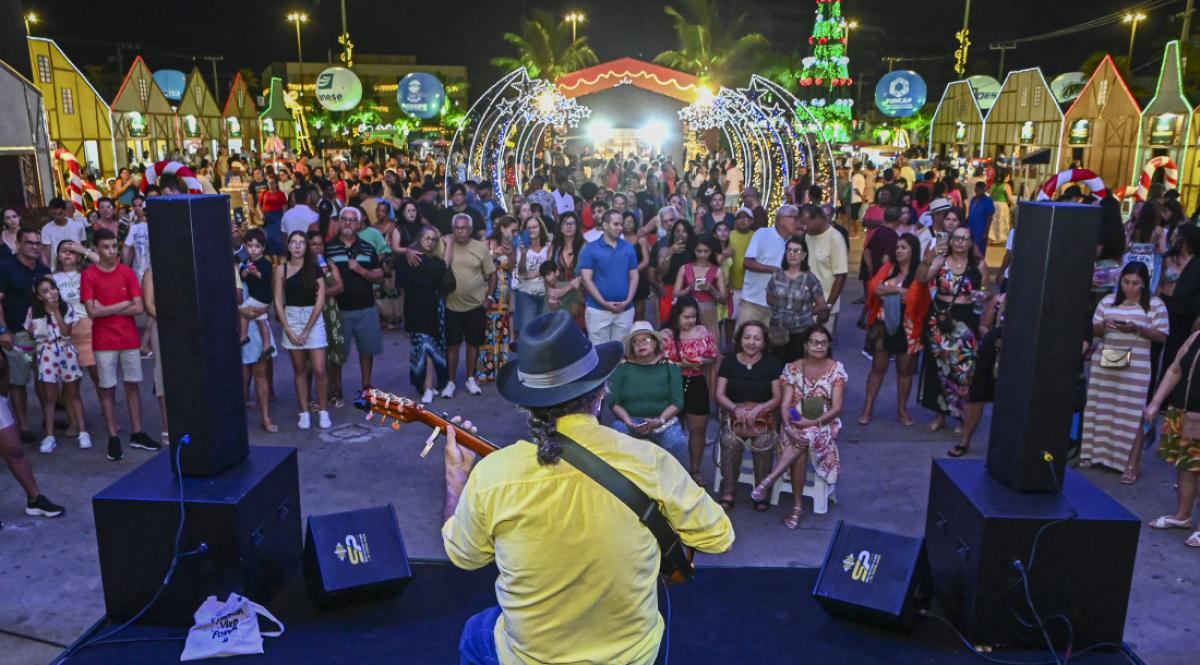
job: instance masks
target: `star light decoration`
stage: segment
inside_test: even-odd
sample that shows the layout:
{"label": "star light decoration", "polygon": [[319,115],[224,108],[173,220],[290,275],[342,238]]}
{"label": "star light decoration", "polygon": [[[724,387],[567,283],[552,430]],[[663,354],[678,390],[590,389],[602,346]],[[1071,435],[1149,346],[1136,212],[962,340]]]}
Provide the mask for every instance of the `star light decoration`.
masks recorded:
{"label": "star light decoration", "polygon": [[526,122],[557,126],[577,127],[580,121],[591,116],[591,108],[579,104],[572,98],[568,98],[561,94],[556,85],[543,79],[535,79],[518,86],[521,95],[516,101],[516,107],[520,109]]}

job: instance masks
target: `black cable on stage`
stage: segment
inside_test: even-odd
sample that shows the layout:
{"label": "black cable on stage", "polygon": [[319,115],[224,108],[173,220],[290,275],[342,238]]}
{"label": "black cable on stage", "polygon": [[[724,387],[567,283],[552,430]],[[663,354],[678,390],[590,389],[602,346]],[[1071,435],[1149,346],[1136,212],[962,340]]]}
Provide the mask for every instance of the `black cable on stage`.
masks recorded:
{"label": "black cable on stage", "polygon": [[[947,619],[929,610],[920,610],[919,615],[933,618],[950,628],[969,652],[987,661],[1001,665],[1056,665],[1054,660],[1009,660],[998,658],[976,650],[967,638]],[[1112,642],[1100,642],[1092,645],[1076,653],[1072,657],[1078,657],[1102,649],[1115,649],[1121,652],[1133,665],[1142,665],[1140,661],[1133,656],[1127,644]]]}
{"label": "black cable on stage", "polygon": [[174,541],[173,554],[168,570],[161,584],[150,600],[132,617],[121,625],[99,637],[93,637],[70,649],[54,661],[54,665],[61,665],[81,650],[99,645],[133,642],[172,641],[187,639],[184,637],[137,638],[122,640],[111,640],[110,638],[124,630],[141,618],[158,600],[171,581],[179,560],[185,557],[207,552],[208,544],[202,542],[197,549],[186,552],[180,552],[180,545],[186,521],[184,485],[180,459],[183,447],[191,441],[190,435],[184,435],[176,449],[175,464],[178,479],[180,518]]}

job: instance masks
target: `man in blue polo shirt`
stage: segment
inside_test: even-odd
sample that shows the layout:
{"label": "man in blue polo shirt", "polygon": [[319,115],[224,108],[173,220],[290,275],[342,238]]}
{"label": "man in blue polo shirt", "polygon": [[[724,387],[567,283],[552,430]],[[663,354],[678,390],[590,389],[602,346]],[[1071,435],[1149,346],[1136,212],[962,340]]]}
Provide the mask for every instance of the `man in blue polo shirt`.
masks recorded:
{"label": "man in blue polo shirt", "polygon": [[634,247],[622,238],[623,221],[621,212],[615,209],[607,211],[602,218],[602,237],[585,246],[578,262],[587,297],[586,322],[589,337],[594,345],[612,341],[622,341],[632,328],[634,313],[632,305],[638,282],[637,257]]}
{"label": "man in blue polo shirt", "polygon": [[[42,243],[40,231],[21,227],[17,233],[17,249],[15,255],[0,262],[0,295],[4,320],[0,330],[0,348],[8,359],[9,397],[22,442],[31,442],[36,440],[28,428],[27,413],[27,387],[32,377],[31,357],[35,342],[24,328],[24,322],[33,297],[32,287],[37,277],[50,274],[50,269],[42,261]],[[54,434],[48,431],[47,436]]]}

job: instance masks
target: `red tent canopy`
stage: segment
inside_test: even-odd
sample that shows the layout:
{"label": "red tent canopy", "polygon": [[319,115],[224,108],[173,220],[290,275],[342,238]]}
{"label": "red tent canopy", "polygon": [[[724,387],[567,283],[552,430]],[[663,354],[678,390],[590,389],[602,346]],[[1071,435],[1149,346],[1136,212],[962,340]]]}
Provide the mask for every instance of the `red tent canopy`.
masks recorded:
{"label": "red tent canopy", "polygon": [[689,104],[695,102],[703,85],[696,76],[650,63],[626,57],[577,71],[560,78],[557,82],[560,92],[569,99],[623,85],[632,85],[653,92],[674,98]]}

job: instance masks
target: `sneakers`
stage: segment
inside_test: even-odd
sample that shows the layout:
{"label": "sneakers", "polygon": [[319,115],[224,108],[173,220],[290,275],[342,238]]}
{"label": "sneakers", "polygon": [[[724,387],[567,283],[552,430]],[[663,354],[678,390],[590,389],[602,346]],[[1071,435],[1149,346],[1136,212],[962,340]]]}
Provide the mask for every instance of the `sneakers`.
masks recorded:
{"label": "sneakers", "polygon": [[51,518],[61,516],[65,510],[63,507],[53,503],[47,497],[39,494],[35,499],[27,501],[26,514],[32,516],[50,517]]}
{"label": "sneakers", "polygon": [[78,444],[80,449],[88,449],[92,448],[93,444],[92,440],[89,433],[85,432],[80,432],[78,439]]}
{"label": "sneakers", "polygon": [[134,432],[130,438],[130,447],[156,452],[162,449],[162,444],[152,439],[144,432]]}
{"label": "sneakers", "polygon": [[331,419],[328,411],[319,411],[318,416],[318,424],[321,429],[330,429],[332,425]]}
{"label": "sneakers", "polygon": [[122,448],[122,444],[119,436],[110,436],[108,444],[107,459],[111,461],[119,461],[124,459],[124,454]]}
{"label": "sneakers", "polygon": [[43,454],[50,454],[56,449],[57,443],[54,436],[48,436],[41,440],[39,448],[39,452]]}
{"label": "sneakers", "polygon": [[420,400],[422,404],[430,404],[434,401],[436,394],[433,389],[426,389],[423,394],[422,398]]}
{"label": "sneakers", "polygon": [[454,395],[456,390],[456,386],[454,382],[450,380],[446,385],[440,394],[442,398],[452,398]]}
{"label": "sneakers", "polygon": [[465,386],[469,394],[475,396],[481,395],[482,391],[478,385],[474,377],[470,377],[465,381]]}
{"label": "sneakers", "polygon": [[299,414],[299,418],[297,426],[300,430],[309,430],[311,427],[311,417],[309,412],[303,412]]}

